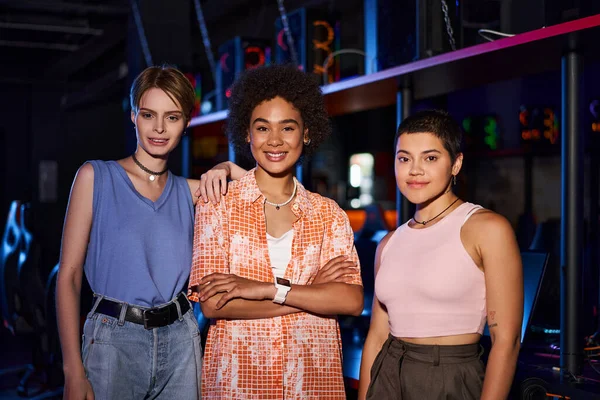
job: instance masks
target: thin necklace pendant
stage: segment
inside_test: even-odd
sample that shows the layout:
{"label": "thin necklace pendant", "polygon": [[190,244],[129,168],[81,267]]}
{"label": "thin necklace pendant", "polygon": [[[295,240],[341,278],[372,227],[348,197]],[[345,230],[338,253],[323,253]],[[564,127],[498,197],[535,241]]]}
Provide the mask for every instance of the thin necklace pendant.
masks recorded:
{"label": "thin necklace pendant", "polygon": [[264,203],[269,205],[275,207],[276,211],[279,211],[281,207],[286,205],[290,203],[292,201],[296,194],[297,190],[297,184],[295,180],[294,181],[294,187],[293,192],[289,199],[286,201],[282,203],[274,203],[267,200],[265,196],[264,201]]}
{"label": "thin necklace pendant", "polygon": [[418,224],[422,224],[424,226],[428,223],[436,219],[444,213],[454,204],[459,200],[458,196],[454,201],[441,212],[434,217],[428,220],[420,221],[416,220],[414,216],[413,216],[412,220],[416,223]]}
{"label": "thin necklace pendant", "polygon": [[155,182],[156,176],[154,175],[150,175],[149,177],[149,181],[153,182],[154,180]]}

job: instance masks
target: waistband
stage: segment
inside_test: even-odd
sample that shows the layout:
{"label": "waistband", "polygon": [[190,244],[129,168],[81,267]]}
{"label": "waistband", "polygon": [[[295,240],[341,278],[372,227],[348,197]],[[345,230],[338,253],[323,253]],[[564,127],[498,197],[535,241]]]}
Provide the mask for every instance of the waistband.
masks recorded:
{"label": "waistband", "polygon": [[390,335],[383,346],[383,349],[391,355],[398,357],[404,357],[415,361],[432,364],[436,366],[442,364],[451,364],[468,362],[474,359],[479,359],[483,353],[483,348],[478,343],[459,345],[427,345],[415,344],[407,342]]}
{"label": "waistband", "polygon": [[160,306],[151,308],[147,308],[130,305],[126,303],[106,298],[102,295],[94,294],[95,300],[90,314],[98,313],[119,319],[119,325],[123,325],[124,321],[142,325],[147,329],[157,328],[169,325],[177,320],[181,320],[184,314],[190,310],[191,306],[184,293],[180,293],[177,297],[170,302]]}

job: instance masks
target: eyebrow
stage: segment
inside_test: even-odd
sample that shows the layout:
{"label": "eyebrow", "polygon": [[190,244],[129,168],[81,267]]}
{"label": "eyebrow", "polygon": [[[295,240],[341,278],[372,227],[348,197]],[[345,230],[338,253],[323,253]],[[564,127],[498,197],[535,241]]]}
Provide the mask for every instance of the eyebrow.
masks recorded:
{"label": "eyebrow", "polygon": [[[175,111],[167,111],[166,114],[183,114],[182,112],[178,110],[173,110]],[[156,111],[146,108],[141,108],[140,107],[139,112],[144,111],[153,112],[151,113],[156,113]]]}
{"label": "eyebrow", "polygon": [[[299,124],[295,119],[289,118],[291,119],[286,119],[278,121],[279,124],[284,124],[291,123],[295,124],[299,126]],[[271,122],[263,118],[259,117],[255,119],[252,124],[254,124],[258,122],[261,122],[269,124]]]}
{"label": "eyebrow", "polygon": [[[422,152],[421,153],[421,154],[425,154],[436,153],[441,154],[441,152],[439,150],[435,149],[430,149]],[[411,153],[405,150],[401,149],[396,152],[396,154],[397,154],[401,153],[411,155]]]}

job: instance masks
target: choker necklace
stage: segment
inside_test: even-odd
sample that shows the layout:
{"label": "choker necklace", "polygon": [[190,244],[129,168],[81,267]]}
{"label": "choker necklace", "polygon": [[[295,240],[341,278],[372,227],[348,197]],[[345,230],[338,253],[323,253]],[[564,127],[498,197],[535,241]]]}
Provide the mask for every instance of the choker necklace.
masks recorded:
{"label": "choker necklace", "polygon": [[134,154],[132,154],[132,158],[136,165],[142,169],[142,170],[150,175],[148,179],[151,181],[155,181],[156,177],[161,175],[168,171],[168,167],[163,170],[164,171],[158,172],[152,171],[147,168],[141,164]]}
{"label": "choker necklace", "polygon": [[457,198],[447,207],[441,212],[434,217],[428,220],[421,221],[417,221],[414,217],[412,218],[415,223],[425,225],[434,220],[444,213],[445,212],[454,204],[460,199],[458,198]]}
{"label": "choker necklace", "polygon": [[295,196],[297,191],[297,184],[295,178],[294,181],[294,187],[293,192],[289,199],[286,201],[282,203],[273,203],[267,200],[265,196],[265,204],[267,204],[276,208],[276,210],[278,210],[282,207],[290,203]]}

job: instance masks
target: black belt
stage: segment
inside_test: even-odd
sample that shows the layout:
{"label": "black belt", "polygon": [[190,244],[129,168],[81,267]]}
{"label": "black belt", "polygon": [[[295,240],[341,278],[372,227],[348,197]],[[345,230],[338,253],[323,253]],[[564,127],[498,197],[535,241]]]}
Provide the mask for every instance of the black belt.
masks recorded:
{"label": "black belt", "polygon": [[191,308],[190,303],[182,292],[177,298],[175,302],[169,304],[161,307],[156,307],[147,309],[121,303],[102,298],[96,308],[95,312],[116,318],[120,318],[122,306],[127,306],[124,319],[126,321],[142,325],[147,329],[150,329],[169,325],[179,319],[176,302],[180,304],[181,314],[182,316]]}

